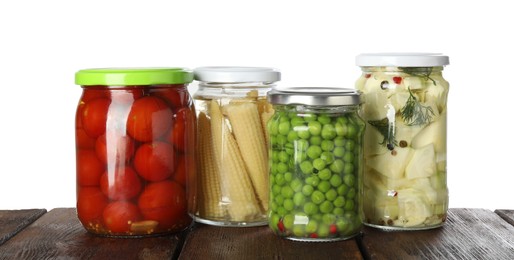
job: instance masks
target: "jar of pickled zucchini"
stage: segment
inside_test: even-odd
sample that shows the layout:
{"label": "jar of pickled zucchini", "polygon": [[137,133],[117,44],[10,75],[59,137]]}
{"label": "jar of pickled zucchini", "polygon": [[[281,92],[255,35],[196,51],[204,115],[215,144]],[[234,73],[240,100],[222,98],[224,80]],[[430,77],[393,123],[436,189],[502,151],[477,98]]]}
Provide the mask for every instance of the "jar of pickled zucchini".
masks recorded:
{"label": "jar of pickled zucchini", "polygon": [[193,102],[186,88],[187,84],[193,81],[193,73],[183,68],[143,68],[109,69],[82,69],[75,74],[75,83],[81,85],[83,90],[76,112],[75,132],[76,136],[77,212],[80,221],[87,231],[99,235],[121,237],[134,237],[158,235],[181,231],[188,227],[192,221],[187,212],[186,176],[194,174],[195,164],[195,126],[196,120]]}
{"label": "jar of pickled zucchini", "polygon": [[268,98],[276,112],[268,124],[270,153],[270,196],[269,225],[275,234],[292,240],[307,241],[331,241],[347,239],[359,234],[362,224],[360,209],[360,189],[362,165],[362,141],[365,125],[358,113],[360,100],[359,93],[352,89],[332,88],[290,88],[282,90],[273,90],[268,93]]}
{"label": "jar of pickled zucchini", "polygon": [[356,57],[356,64],[362,68],[362,73],[356,84],[356,88],[362,92],[363,103],[361,116],[366,122],[364,145],[363,201],[364,219],[365,224],[374,227],[391,230],[416,230],[436,228],[442,225],[446,219],[449,199],[447,184],[446,135],[448,82],[442,76],[443,67],[449,64],[449,56],[421,53],[379,53],[377,54],[362,54]]}
{"label": "jar of pickled zucchini", "polygon": [[189,213],[197,222],[220,226],[258,226],[267,224],[268,196],[268,150],[266,144],[266,123],[273,114],[272,106],[266,101],[266,94],[276,82],[280,80],[280,72],[272,68],[252,67],[202,67],[194,70],[195,79],[199,81],[198,90],[194,96],[198,121],[198,172],[196,184],[196,192],[188,194],[193,202],[190,206]]}

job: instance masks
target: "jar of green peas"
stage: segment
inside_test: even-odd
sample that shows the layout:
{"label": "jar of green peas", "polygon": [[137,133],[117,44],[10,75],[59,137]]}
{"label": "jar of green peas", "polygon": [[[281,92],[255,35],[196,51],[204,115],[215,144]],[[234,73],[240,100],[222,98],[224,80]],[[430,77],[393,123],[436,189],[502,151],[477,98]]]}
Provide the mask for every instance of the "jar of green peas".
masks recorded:
{"label": "jar of green peas", "polygon": [[331,241],[347,239],[358,234],[362,225],[360,206],[362,159],[362,146],[365,123],[358,115],[360,100],[358,92],[352,89],[334,88],[297,88],[274,89],[267,94],[268,101],[272,104],[275,111],[274,115],[267,124],[269,135],[270,193],[269,225],[275,234],[292,240],[307,241]]}

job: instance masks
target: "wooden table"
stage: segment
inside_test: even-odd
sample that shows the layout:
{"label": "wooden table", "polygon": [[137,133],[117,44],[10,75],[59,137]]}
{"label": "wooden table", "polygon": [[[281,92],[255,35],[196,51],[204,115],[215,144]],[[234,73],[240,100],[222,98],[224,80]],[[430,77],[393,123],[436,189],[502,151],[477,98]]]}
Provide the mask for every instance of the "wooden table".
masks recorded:
{"label": "wooden table", "polygon": [[97,237],[86,232],[79,223],[74,208],[57,208],[48,212],[44,209],[14,210],[0,210],[0,259],[514,259],[514,210],[457,209],[450,209],[446,224],[442,228],[425,231],[397,232],[385,232],[370,228],[364,228],[359,236],[354,239],[337,242],[311,243],[290,241],[277,237],[266,227],[242,228],[225,228],[196,224],[189,229],[179,234],[167,236],[137,239],[121,239]]}

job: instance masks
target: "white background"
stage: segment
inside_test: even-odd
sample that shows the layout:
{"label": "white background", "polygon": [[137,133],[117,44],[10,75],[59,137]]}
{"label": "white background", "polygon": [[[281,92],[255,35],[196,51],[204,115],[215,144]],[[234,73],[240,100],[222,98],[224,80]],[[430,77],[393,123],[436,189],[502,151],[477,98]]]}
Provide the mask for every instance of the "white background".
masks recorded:
{"label": "white background", "polygon": [[[74,113],[82,89],[73,83],[76,70],[93,67],[166,66],[194,67],[212,65],[270,66],[282,70],[282,86],[333,86],[352,87],[361,70],[354,65],[354,58],[358,53],[393,51],[441,52],[450,56],[450,64],[443,73],[450,84],[448,136],[448,181],[451,207],[498,208],[514,208],[514,151],[514,133],[510,126],[514,117],[513,52],[514,16],[506,1],[341,1],[267,1],[116,1],[96,0],[80,1],[18,1],[0,2],[0,209],[75,207],[75,166]],[[197,89],[191,85],[190,93]]]}

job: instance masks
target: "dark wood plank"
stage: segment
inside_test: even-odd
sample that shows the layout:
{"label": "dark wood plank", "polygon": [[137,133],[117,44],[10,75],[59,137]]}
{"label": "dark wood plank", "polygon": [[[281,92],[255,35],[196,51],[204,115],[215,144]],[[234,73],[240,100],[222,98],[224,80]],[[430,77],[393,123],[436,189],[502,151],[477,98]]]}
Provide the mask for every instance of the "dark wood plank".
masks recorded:
{"label": "dark wood plank", "polygon": [[359,241],[366,257],[372,259],[514,259],[514,228],[491,211],[483,209],[450,209],[446,224],[438,229],[422,231],[394,232],[386,232],[366,227],[362,239]]}
{"label": "dark wood plank", "polygon": [[304,259],[363,259],[356,242],[355,239],[335,242],[297,242],[284,239],[277,236],[267,227],[251,227],[243,228],[217,227],[200,224],[196,224],[192,231],[189,233],[179,258],[184,260],[193,259]]}
{"label": "dark wood plank", "polygon": [[514,226],[514,210],[500,209],[496,210],[495,211],[496,215],[497,214],[503,219],[510,224]]}
{"label": "dark wood plank", "polygon": [[78,220],[76,216],[76,210],[73,208],[61,208],[52,210],[39,219],[12,238],[0,247],[0,259],[117,259],[169,259],[176,258],[183,243],[184,234],[178,234],[169,236],[153,237],[137,239],[131,238],[107,238],[97,236],[87,233]]}
{"label": "dark wood plank", "polygon": [[44,214],[46,213],[46,209],[25,209],[21,210],[0,210],[0,245],[1,245],[33,222]]}

